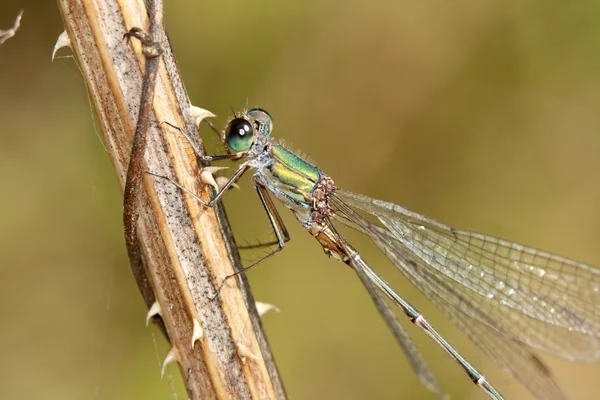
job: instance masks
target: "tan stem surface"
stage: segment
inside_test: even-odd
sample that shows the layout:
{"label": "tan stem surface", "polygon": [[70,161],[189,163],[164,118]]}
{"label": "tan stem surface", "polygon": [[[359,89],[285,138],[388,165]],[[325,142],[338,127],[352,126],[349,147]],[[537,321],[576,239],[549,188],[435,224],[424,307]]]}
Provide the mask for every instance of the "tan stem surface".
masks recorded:
{"label": "tan stem surface", "polygon": [[[147,305],[159,303],[166,334],[172,345],[172,354],[176,356],[190,399],[250,399],[285,398],[285,393],[274,363],[250,292],[245,279],[231,279],[215,300],[210,300],[220,282],[239,267],[239,257],[235,248],[227,220],[221,206],[208,210],[166,181],[144,174],[139,197],[138,241],[141,245],[143,268],[134,269],[134,274]],[[138,40],[123,40],[124,34],[134,27],[148,29],[148,17],[142,0],[58,0],[74,54],[81,67],[90,97],[100,123],[103,140],[123,188],[138,114],[144,68],[144,58]],[[154,97],[152,101],[151,122],[144,160],[147,170],[172,177],[186,187],[208,199],[209,194],[199,181],[198,164],[187,140],[161,121],[167,121],[198,137],[197,128],[190,113],[190,104],[166,35],[161,31],[162,57],[158,71]],[[201,327],[203,335],[192,344],[194,325]]]}

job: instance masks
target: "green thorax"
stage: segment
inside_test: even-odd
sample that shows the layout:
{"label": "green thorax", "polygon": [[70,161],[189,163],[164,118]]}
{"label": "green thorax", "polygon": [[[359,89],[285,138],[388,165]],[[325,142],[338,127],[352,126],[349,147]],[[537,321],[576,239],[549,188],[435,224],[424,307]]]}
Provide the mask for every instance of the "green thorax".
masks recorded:
{"label": "green thorax", "polygon": [[[271,149],[271,153],[276,160],[276,163],[280,164],[280,167],[285,168],[290,171],[289,178],[293,180],[289,183],[292,183],[299,179],[312,182],[314,184],[319,178],[319,169],[294,153],[285,148],[279,144],[274,144]],[[295,177],[291,176],[295,174]]]}
{"label": "green thorax", "polygon": [[311,207],[313,189],[320,176],[320,170],[316,167],[279,144],[273,143],[270,150],[273,162],[266,168],[270,176],[266,176],[267,184],[277,197],[286,204],[289,208],[295,208],[299,206],[309,208]]}

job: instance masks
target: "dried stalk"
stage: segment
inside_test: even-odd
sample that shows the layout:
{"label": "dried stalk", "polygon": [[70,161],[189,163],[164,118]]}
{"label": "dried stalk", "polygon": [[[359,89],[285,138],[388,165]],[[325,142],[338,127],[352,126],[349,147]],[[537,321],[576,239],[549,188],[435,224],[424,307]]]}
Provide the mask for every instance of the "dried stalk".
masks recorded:
{"label": "dried stalk", "polygon": [[[177,359],[190,399],[244,399],[285,398],[285,393],[263,332],[254,302],[245,279],[231,280],[214,301],[210,300],[221,281],[239,267],[239,258],[234,246],[226,218],[220,206],[213,209],[206,209],[167,182],[142,173],[139,193],[136,197],[139,216],[136,227],[144,267],[132,265],[134,274],[146,303],[159,311],[172,348],[166,359]],[[79,63],[100,122],[104,142],[123,188],[139,111],[145,61],[139,41],[122,39],[133,26],[148,31],[148,16],[143,2],[131,0],[58,0],[71,45]],[[187,141],[162,122],[167,121],[186,130],[197,138],[197,129],[190,113],[190,104],[167,38],[162,29],[158,29],[159,44],[163,51],[159,64],[154,97],[143,100],[151,103],[145,160],[145,169],[169,176],[208,199],[209,195],[198,181],[198,165]]]}
{"label": "dried stalk", "polygon": [[21,20],[23,14],[23,10],[21,10],[18,14],[14,22],[12,27],[6,30],[0,30],[0,45],[1,45],[7,40],[15,35],[20,26]]}

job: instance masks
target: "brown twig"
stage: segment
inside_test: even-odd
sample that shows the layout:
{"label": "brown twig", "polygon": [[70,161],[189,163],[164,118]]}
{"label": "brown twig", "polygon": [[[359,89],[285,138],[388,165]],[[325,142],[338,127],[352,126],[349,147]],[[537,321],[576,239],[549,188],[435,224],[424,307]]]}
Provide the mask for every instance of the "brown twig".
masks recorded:
{"label": "brown twig", "polygon": [[148,281],[145,276],[141,248],[137,240],[138,201],[144,169],[144,158],[147,140],[147,136],[151,121],[157,72],[162,51],[159,42],[159,30],[162,26],[163,12],[162,0],[148,0],[147,4],[150,23],[150,35],[137,27],[130,29],[123,37],[128,38],[137,38],[142,44],[142,53],[145,58],[145,70],[143,79],[138,118],[129,160],[123,198],[124,200],[123,219],[126,247],[132,272],[142,291],[147,290]]}
{"label": "brown twig", "polygon": [[[190,399],[234,399],[285,398],[285,394],[261,327],[254,302],[244,279],[230,281],[214,302],[209,300],[221,280],[238,268],[239,258],[233,245],[228,223],[221,207],[206,209],[167,182],[140,173],[147,169],[170,177],[196,193],[208,196],[199,183],[198,165],[187,141],[162,122],[166,121],[183,128],[197,138],[197,130],[190,112],[190,106],[167,37],[158,23],[158,32],[150,30],[151,36],[163,51],[162,56],[146,59],[143,46],[137,40],[123,41],[123,36],[133,27],[148,29],[148,15],[143,2],[128,0],[58,0],[67,32],[76,58],[80,65],[102,129],[102,136],[121,183],[124,187],[129,164],[139,180],[139,190],[131,189],[137,209],[127,211],[128,218],[133,223],[138,212],[137,234],[127,238],[139,246],[139,266],[134,272],[145,301],[155,311],[159,310],[167,336],[172,345],[167,360],[178,360]],[[158,62],[154,96],[142,97],[145,65],[154,59]],[[143,139],[139,137],[132,154],[136,122],[147,139],[145,153]],[[148,115],[144,117],[144,107],[140,108],[140,98],[142,104],[148,103]]]}
{"label": "brown twig", "polygon": [[21,10],[18,14],[13,25],[10,29],[6,30],[0,30],[0,45],[4,43],[7,40],[15,35],[17,31],[20,26],[21,19],[23,14],[23,10]]}

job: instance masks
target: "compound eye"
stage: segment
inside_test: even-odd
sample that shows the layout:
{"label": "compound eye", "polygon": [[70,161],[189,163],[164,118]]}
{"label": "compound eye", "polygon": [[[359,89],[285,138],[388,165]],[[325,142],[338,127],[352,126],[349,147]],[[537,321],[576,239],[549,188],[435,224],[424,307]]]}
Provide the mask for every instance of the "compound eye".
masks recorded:
{"label": "compound eye", "polygon": [[254,130],[252,124],[247,120],[243,118],[235,118],[227,124],[226,133],[226,141],[229,148],[235,152],[240,152],[247,151],[252,144],[254,136]]}
{"label": "compound eye", "polygon": [[261,135],[268,136],[272,132],[273,128],[273,120],[269,113],[265,109],[256,108],[248,111],[248,116],[249,116],[258,123],[258,131]]}

